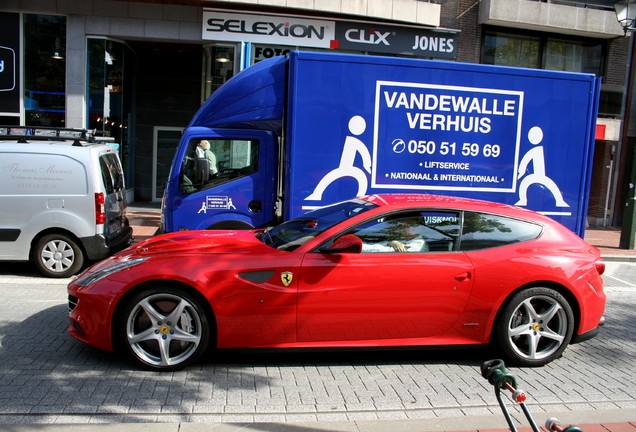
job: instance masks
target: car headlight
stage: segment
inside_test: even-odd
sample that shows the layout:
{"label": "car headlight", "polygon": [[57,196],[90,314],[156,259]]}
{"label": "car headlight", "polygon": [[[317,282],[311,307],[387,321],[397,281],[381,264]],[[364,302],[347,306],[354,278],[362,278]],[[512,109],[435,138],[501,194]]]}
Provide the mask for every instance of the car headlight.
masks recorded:
{"label": "car headlight", "polygon": [[140,264],[149,258],[148,256],[143,258],[138,258],[118,263],[82,277],[75,281],[75,285],[79,286],[84,287],[91,285],[108,276],[123,270]]}

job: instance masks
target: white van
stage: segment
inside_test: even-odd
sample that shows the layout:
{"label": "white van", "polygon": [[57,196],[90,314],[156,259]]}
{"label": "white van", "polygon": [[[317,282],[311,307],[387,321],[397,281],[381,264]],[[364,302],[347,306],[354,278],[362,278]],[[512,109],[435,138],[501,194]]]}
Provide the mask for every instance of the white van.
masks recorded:
{"label": "white van", "polygon": [[0,127],[0,261],[32,261],[41,273],[49,277],[67,277],[78,272],[86,262],[103,258],[127,246],[132,238],[132,231],[126,216],[127,203],[121,164],[114,147],[108,144],[91,142],[94,138],[82,130],[50,128],[14,127]]}

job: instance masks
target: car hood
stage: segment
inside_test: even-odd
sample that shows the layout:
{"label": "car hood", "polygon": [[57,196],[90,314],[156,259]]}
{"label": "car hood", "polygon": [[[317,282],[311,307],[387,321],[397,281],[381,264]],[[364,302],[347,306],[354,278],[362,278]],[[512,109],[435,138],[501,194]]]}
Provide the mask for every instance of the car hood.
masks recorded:
{"label": "car hood", "polygon": [[[154,258],[163,258],[172,263],[176,263],[179,257],[186,257],[185,261],[179,262],[195,262],[186,258],[215,254],[243,254],[267,255],[278,252],[274,249],[265,245],[256,238],[255,231],[241,231],[191,231],[166,234],[154,237],[132,246],[87,268],[82,274],[78,275],[78,279],[123,263],[139,259]],[[145,265],[139,266],[134,268],[141,268]],[[153,259],[147,261],[157,262]]]}
{"label": "car hood", "polygon": [[256,238],[254,231],[233,230],[231,231],[191,231],[174,233],[162,235],[146,240],[124,251],[131,256],[146,256],[186,254],[231,253],[248,253],[255,250],[272,250]]}

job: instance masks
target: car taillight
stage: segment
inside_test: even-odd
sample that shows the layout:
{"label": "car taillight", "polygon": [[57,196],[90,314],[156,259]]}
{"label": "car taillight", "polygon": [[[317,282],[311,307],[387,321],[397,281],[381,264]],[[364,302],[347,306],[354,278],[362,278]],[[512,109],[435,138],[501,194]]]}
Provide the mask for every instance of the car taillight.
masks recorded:
{"label": "car taillight", "polygon": [[597,271],[599,275],[602,275],[604,273],[605,269],[605,263],[602,259],[598,259],[597,261],[596,259],[595,266]]}
{"label": "car taillight", "polygon": [[104,193],[95,193],[95,220],[96,224],[104,224],[106,220],[105,208],[104,203],[105,205],[105,198]]}

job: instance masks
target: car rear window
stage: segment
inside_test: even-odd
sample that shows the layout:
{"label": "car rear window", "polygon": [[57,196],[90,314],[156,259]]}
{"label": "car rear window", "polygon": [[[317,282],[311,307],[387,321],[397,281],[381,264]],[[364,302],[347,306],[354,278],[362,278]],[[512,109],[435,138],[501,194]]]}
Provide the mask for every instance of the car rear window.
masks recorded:
{"label": "car rear window", "polygon": [[110,194],[120,190],[123,188],[123,178],[117,157],[114,154],[111,153],[102,155],[99,159],[103,181],[106,193]]}
{"label": "car rear window", "polygon": [[502,246],[529,241],[537,238],[542,233],[542,226],[530,222],[497,215],[486,214],[471,212],[465,212],[461,240],[461,250],[466,251],[472,251]]}

